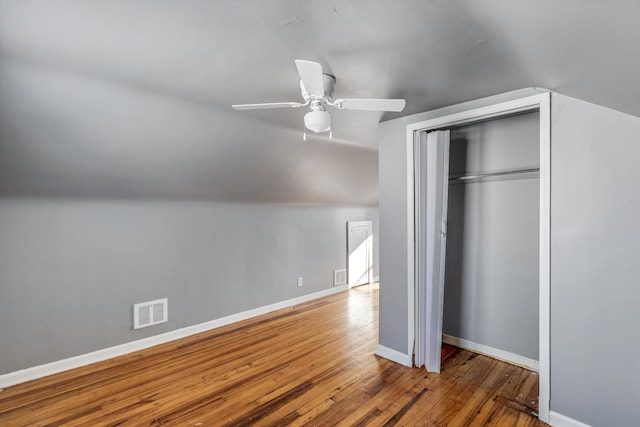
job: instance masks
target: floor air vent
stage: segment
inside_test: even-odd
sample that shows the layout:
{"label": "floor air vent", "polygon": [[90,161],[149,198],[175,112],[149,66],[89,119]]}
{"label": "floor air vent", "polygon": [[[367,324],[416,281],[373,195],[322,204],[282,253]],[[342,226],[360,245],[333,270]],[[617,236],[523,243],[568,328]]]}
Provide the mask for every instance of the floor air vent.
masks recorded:
{"label": "floor air vent", "polygon": [[347,280],[346,269],[340,269],[338,270],[334,270],[334,286],[344,285],[347,284]]}
{"label": "floor air vent", "polygon": [[134,312],[134,324],[133,328],[137,329],[154,325],[168,321],[168,299],[165,298],[147,302],[134,304],[133,308]]}

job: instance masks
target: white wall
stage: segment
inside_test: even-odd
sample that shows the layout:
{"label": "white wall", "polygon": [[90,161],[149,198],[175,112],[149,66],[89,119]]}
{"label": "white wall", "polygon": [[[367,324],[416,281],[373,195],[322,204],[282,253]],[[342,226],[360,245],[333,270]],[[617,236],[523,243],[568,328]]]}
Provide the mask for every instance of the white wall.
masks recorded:
{"label": "white wall", "polygon": [[[346,267],[346,222],[352,220],[372,220],[377,227],[377,208],[217,203],[169,201],[127,201],[0,198],[0,375],[215,319],[332,287],[333,270]],[[169,323],[132,331],[132,304],[164,297],[169,298]],[[298,288],[295,281],[298,276],[304,277],[304,287]],[[374,260],[377,256],[377,236],[374,236]]]}

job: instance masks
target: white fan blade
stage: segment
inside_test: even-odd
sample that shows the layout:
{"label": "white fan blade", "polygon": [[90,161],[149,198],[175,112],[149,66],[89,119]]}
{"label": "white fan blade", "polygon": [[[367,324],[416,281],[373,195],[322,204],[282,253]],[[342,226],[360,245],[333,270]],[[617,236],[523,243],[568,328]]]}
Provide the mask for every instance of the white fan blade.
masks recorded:
{"label": "white fan blade", "polygon": [[294,60],[300,77],[306,90],[311,96],[318,97],[324,97],[324,89],[322,68],[321,64],[305,60]]}
{"label": "white fan blade", "polygon": [[239,110],[265,109],[274,108],[295,108],[303,106],[304,104],[297,102],[280,102],[278,103],[270,103],[250,104],[246,104],[232,105],[233,108]]}
{"label": "white fan blade", "polygon": [[382,111],[401,112],[405,107],[406,103],[404,99],[339,99],[332,103],[336,108],[343,109],[357,110],[378,111]]}

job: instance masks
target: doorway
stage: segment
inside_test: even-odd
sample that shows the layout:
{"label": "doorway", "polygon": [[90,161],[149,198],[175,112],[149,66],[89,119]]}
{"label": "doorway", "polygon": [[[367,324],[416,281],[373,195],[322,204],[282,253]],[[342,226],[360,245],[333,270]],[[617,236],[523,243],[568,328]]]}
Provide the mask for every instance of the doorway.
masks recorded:
{"label": "doorway", "polygon": [[347,265],[348,271],[348,284],[350,288],[356,286],[372,283],[373,279],[372,228],[372,221],[347,221],[347,245],[348,261]]}
{"label": "doorway", "polygon": [[449,167],[446,262],[444,283],[443,342],[461,347],[537,371],[539,347],[538,259],[539,255],[539,114],[534,111],[451,128]]}
{"label": "doorway", "polygon": [[[550,366],[550,300],[549,296],[550,290],[550,147],[550,93],[545,93],[527,97],[453,114],[438,117],[407,126],[407,198],[408,202],[407,217],[408,238],[407,243],[407,285],[408,307],[416,307],[416,279],[419,275],[419,267],[416,261],[416,249],[414,245],[417,230],[414,206],[415,189],[414,180],[415,171],[414,164],[414,144],[420,133],[507,116],[528,111],[539,111],[539,158],[540,164],[539,177],[539,230],[538,239],[539,243],[538,282],[539,308],[538,324],[539,328],[539,419],[549,422]],[[408,310],[408,348],[413,350],[416,342],[416,321],[417,311]]]}

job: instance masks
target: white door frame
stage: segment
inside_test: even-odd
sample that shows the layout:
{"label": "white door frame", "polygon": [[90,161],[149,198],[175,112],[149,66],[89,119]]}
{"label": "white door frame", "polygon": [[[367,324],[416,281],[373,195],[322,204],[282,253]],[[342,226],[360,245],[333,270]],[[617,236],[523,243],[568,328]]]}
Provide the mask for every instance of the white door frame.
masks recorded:
{"label": "white door frame", "polygon": [[413,148],[415,132],[424,131],[501,117],[520,112],[539,110],[540,164],[540,200],[539,259],[539,420],[549,423],[550,373],[550,232],[551,146],[551,130],[550,93],[540,94],[448,115],[408,125],[406,129],[406,141],[407,157],[406,161],[407,177],[407,249],[408,341],[407,346],[409,359],[412,354],[415,336],[414,323],[414,280],[415,276],[414,241],[414,152]]}
{"label": "white door frame", "polygon": [[373,283],[373,253],[372,248],[373,244],[372,240],[373,230],[373,222],[369,220],[367,221],[347,221],[347,257],[348,255],[347,264],[347,275],[348,287],[350,288],[354,286],[351,282],[350,278],[351,274],[351,263],[349,250],[351,239],[351,230],[353,227],[365,229],[367,233],[366,241],[367,245],[366,251],[367,255],[367,283]]}

